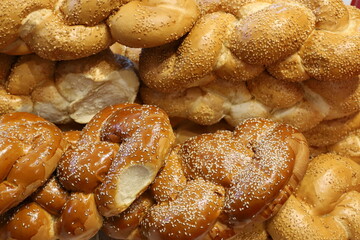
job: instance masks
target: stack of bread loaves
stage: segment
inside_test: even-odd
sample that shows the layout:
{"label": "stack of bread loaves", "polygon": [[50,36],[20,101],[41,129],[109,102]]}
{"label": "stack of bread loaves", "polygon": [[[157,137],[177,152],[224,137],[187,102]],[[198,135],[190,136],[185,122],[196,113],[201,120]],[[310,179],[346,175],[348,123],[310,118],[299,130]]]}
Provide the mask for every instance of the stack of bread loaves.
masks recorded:
{"label": "stack of bread loaves", "polygon": [[121,0],[31,0],[24,1],[20,0],[2,0],[0,4],[0,52],[17,55],[34,52],[42,58],[54,60],[67,60],[81,58],[95,54],[107,48],[115,41],[134,47],[151,47],[164,44],[182,37],[193,25],[199,14],[197,6],[194,0],[179,0],[175,1],[161,0],[156,1],[148,0],[139,1]]}
{"label": "stack of bread loaves", "polygon": [[[251,117],[264,117],[291,124],[303,132],[308,132],[307,136],[330,135],[323,129],[316,129],[320,122],[327,126],[328,121],[346,121],[353,118],[360,109],[360,32],[360,10],[344,4],[341,0],[321,1],[306,0],[286,1],[277,0],[211,1],[197,0],[201,10],[201,16],[189,33],[181,39],[159,47],[143,49],[140,58],[139,70],[141,78],[145,84],[141,90],[141,96],[145,103],[158,105],[167,111],[170,116],[186,118],[203,125],[211,125],[225,118],[229,124],[235,126],[243,119]],[[332,144],[328,139],[310,140],[310,144],[317,146]],[[335,141],[344,136],[344,132],[338,133]],[[360,126],[353,124],[351,131]]]}
{"label": "stack of bread loaves", "polygon": [[[243,240],[360,239],[360,9],[345,5],[341,0],[0,0],[0,240],[111,239],[144,240]],[[63,132],[67,123],[75,123],[77,131]]]}
{"label": "stack of bread loaves", "polygon": [[[62,156],[58,154],[54,161],[59,161],[55,174],[50,178],[51,173],[56,169],[52,166],[42,178],[36,181],[39,176],[31,174],[41,172],[43,166],[32,152],[25,152],[21,160],[14,154],[11,159],[18,164],[26,165],[29,161],[39,169],[28,169],[29,175],[20,175],[18,168],[7,171],[9,163],[4,171],[0,199],[6,206],[0,205],[0,209],[3,219],[0,225],[0,238],[16,240],[29,239],[90,239],[102,228],[103,232],[111,238],[120,239],[226,239],[243,232],[243,228],[264,222],[277,212],[296,188],[303,177],[308,166],[309,152],[304,136],[291,126],[264,119],[247,119],[233,131],[224,130],[209,134],[199,135],[186,141],[182,144],[174,146],[174,136],[169,119],[164,111],[154,106],[134,104],[120,104],[101,110],[81,131],[64,133],[67,145]],[[29,123],[19,113],[3,115],[3,128],[9,132]],[[20,148],[33,142],[35,151],[42,156],[39,150],[41,132],[36,132],[35,139],[24,139],[20,136],[7,134],[1,136],[2,142],[16,140]],[[8,187],[13,185],[21,199],[14,199],[15,193],[9,192],[6,197],[3,192]],[[56,151],[55,145],[51,142],[45,144],[51,151]],[[41,120],[28,112],[27,117],[33,116],[37,122]],[[44,120],[41,124],[56,127]],[[61,131],[55,139],[62,140]],[[20,204],[19,203],[31,194],[30,198]],[[43,154],[48,158],[53,155]],[[2,147],[7,150],[5,143]]]}
{"label": "stack of bread loaves", "polygon": [[[68,132],[62,139],[62,133],[52,124],[29,113],[4,114],[1,120],[1,152],[5,155],[1,158],[0,213],[4,219],[0,226],[0,239],[89,239],[97,233],[102,226],[103,216],[113,216],[127,209],[136,198],[143,193],[156,177],[174,141],[174,135],[167,115],[159,108],[152,106],[143,106],[136,104],[121,104],[106,108],[98,113],[85,127],[81,132]],[[18,204],[43,184],[42,188],[31,196],[31,198],[14,208]],[[64,138],[68,145],[63,155],[61,145]],[[56,175],[44,184],[50,177],[57,166]],[[15,143],[10,145],[11,140]]]}

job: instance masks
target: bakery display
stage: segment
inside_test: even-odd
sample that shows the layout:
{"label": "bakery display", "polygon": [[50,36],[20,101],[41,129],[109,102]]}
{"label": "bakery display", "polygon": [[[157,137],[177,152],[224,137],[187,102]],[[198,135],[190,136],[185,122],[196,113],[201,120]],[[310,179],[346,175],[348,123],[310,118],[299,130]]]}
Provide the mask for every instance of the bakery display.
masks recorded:
{"label": "bakery display", "polygon": [[28,112],[34,113],[52,122],[59,124],[69,123],[74,121],[83,124],[87,123],[98,111],[107,106],[120,103],[134,102],[137,95],[138,89],[140,84],[133,65],[129,60],[121,55],[115,55],[109,50],[105,50],[97,54],[86,58],[74,60],[56,62],[44,59],[34,54],[22,56],[16,59],[0,53],[0,58],[5,62],[4,74],[0,75],[0,84],[1,114],[17,111]]}
{"label": "bakery display", "polygon": [[116,239],[151,240],[162,239],[223,240],[360,239],[359,165],[360,149],[360,10],[339,0],[176,0],[34,0],[24,1],[2,0],[0,7],[0,240],[44,240],[49,239],[112,240]]}

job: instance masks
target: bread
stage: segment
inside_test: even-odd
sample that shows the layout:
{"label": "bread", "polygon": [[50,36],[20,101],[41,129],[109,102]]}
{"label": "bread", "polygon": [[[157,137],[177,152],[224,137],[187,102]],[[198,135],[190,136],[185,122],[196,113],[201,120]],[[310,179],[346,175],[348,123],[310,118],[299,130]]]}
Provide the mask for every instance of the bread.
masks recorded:
{"label": "bread", "polygon": [[333,154],[325,154],[317,157],[310,162],[307,172],[298,189],[287,201],[274,218],[270,219],[267,225],[267,229],[273,240],[284,239],[357,239],[360,237],[359,226],[360,196],[359,192],[360,182],[359,176],[360,166],[348,158]]}
{"label": "bread", "polygon": [[133,64],[126,58],[122,56],[113,54],[110,50],[106,50],[95,55],[85,58],[75,60],[55,62],[41,58],[33,54],[19,57],[13,64],[14,59],[3,57],[5,62],[10,66],[8,71],[4,71],[2,85],[0,88],[1,107],[0,113],[4,113],[20,111],[31,112],[36,114],[52,122],[59,124],[68,123],[74,121],[82,124],[86,123],[99,111],[103,108],[109,105],[126,102],[133,102],[136,97],[139,85],[139,80],[135,72]]}
{"label": "bread", "polygon": [[[114,216],[128,209],[132,202],[147,189],[164,163],[164,159],[167,155],[174,140],[174,136],[167,115],[161,110],[155,107],[128,103],[113,106],[106,108],[97,114],[85,127],[82,131],[70,131],[65,133],[67,148],[62,156],[58,165],[56,175],[32,196],[32,201],[24,203],[18,206],[15,212],[9,214],[8,218],[0,229],[0,235],[7,239],[90,239],[99,231],[103,224],[103,216]],[[3,169],[8,169],[6,165]]]}
{"label": "bread", "polygon": [[54,176],[38,191],[32,195],[33,201],[20,205],[14,213],[10,215],[3,229],[4,239],[35,239],[70,239],[85,240],[89,239],[96,234],[102,225],[102,218],[97,211],[95,201],[93,194],[75,193],[68,193],[62,188]]}
{"label": "bread", "polygon": [[311,146],[316,146],[320,147],[329,146],[335,144],[340,141],[352,132],[360,128],[360,113],[358,112],[349,116],[337,119],[323,121],[315,127],[305,132],[304,133],[308,141]]}
{"label": "bread", "polygon": [[108,217],[117,215],[127,209],[131,204],[152,182],[161,168],[170,148],[174,141],[174,137],[168,117],[164,112],[156,107],[134,104],[121,104],[106,108],[97,114],[86,126],[82,131],[80,138],[74,146],[68,149],[59,163],[58,176],[61,183],[66,189],[77,192],[94,193],[97,207],[102,215]]}
{"label": "bread", "polygon": [[201,10],[201,16],[189,33],[182,39],[159,47],[143,49],[140,57],[139,72],[143,83],[141,94],[144,103],[157,105],[167,111],[170,117],[179,117],[188,119],[202,125],[211,125],[225,118],[234,127],[243,119],[253,117],[264,117],[291,124],[303,131],[313,128],[322,121],[349,116],[359,110],[358,84],[360,44],[359,22],[360,10],[345,6],[341,0],[325,1],[287,1],[277,0],[257,1],[253,0],[243,1],[199,1],[198,4]]}
{"label": "bread", "polygon": [[13,113],[0,116],[1,134],[1,151],[0,190],[1,194],[0,199],[0,215],[5,213],[10,209],[16,206],[46,182],[55,169],[59,161],[65,147],[65,142],[62,138],[62,132],[56,126],[42,118],[29,113]]}
{"label": "bread", "polygon": [[[238,126],[233,132],[225,130],[193,137],[174,147],[163,168],[150,188],[154,203],[143,213],[137,213],[137,219],[131,227],[131,232],[140,231],[141,235],[147,239],[221,239],[233,236],[238,232],[246,233],[239,228],[253,223],[262,222],[275,214],[294,189],[305,172],[308,161],[308,150],[305,138],[292,127],[263,119],[251,119]],[[109,220],[106,230],[112,236],[119,236],[123,233],[130,236],[123,226],[124,219]]]}
{"label": "bread", "polygon": [[132,47],[152,47],[164,44],[182,37],[193,25],[199,14],[199,10],[194,0],[151,2],[153,1],[125,1],[103,0],[79,0],[75,1],[61,0],[32,0],[25,3],[19,0],[6,0],[1,2],[0,9],[1,14],[0,35],[4,37],[0,41],[0,52],[15,55],[29,54],[33,52],[43,58],[53,60],[69,60],[82,58],[98,53],[107,48],[116,41]]}
{"label": "bread", "polygon": [[[200,125],[212,125],[224,118],[231,126],[235,126],[244,119],[254,117],[260,117],[269,118],[281,122],[290,124],[296,127],[301,131],[309,131],[315,127],[321,122],[327,119],[340,119],[344,117],[348,117],[360,110],[360,105],[358,99],[359,90],[358,86],[359,82],[358,78],[347,81],[326,84],[326,83],[313,79],[302,82],[288,82],[279,80],[264,72],[257,77],[246,82],[234,83],[224,82],[217,80],[206,85],[197,87],[193,87],[185,90],[171,93],[165,93],[159,92],[145,86],[140,89],[140,95],[145,103],[157,105],[167,111],[170,117],[179,117],[188,119]],[[336,95],[336,100],[331,99],[331,95]]]}

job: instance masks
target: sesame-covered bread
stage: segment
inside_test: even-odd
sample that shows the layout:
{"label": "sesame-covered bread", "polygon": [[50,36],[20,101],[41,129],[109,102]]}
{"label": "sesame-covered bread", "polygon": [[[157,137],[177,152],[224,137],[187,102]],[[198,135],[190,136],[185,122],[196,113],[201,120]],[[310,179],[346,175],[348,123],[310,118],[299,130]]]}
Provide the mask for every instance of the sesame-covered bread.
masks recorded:
{"label": "sesame-covered bread", "polygon": [[267,229],[273,239],[278,240],[291,239],[295,240],[312,239],[360,239],[360,165],[349,158],[334,154],[323,154],[313,159],[310,163],[307,171],[297,190],[287,201],[277,214],[267,222]]}
{"label": "sesame-covered bread", "polygon": [[86,57],[97,53],[107,48],[116,41],[131,47],[154,47],[178,39],[188,32],[199,15],[199,10],[194,0],[183,0],[171,1],[167,0],[151,1],[89,0],[31,0],[27,1],[17,0],[3,0],[0,4],[0,52],[15,55],[27,54],[33,52],[45,59],[56,60],[68,60]]}
{"label": "sesame-covered bread", "polygon": [[55,170],[66,145],[66,143],[63,139],[61,130],[48,121],[33,114],[20,112],[7,114],[0,116],[0,173],[0,216],[20,203],[44,184]]}
{"label": "sesame-covered bread", "polygon": [[131,204],[152,182],[163,165],[164,161],[175,139],[168,117],[162,110],[154,106],[131,104],[127,103],[108,107],[99,112],[85,127],[82,131],[78,141],[66,151],[59,164],[57,171],[60,182],[67,190],[89,193],[94,193],[97,207],[102,215],[108,217],[116,215],[127,209]]}
{"label": "sesame-covered bread", "polygon": [[189,33],[181,39],[159,47],[143,49],[139,61],[139,73],[144,84],[141,91],[141,97],[145,103],[158,105],[166,111],[170,117],[182,117],[203,125],[211,125],[225,118],[231,125],[235,126],[244,119],[250,117],[264,117],[291,124],[301,131],[306,131],[314,127],[323,120],[337,119],[351,115],[360,110],[359,92],[360,56],[360,10],[344,4],[341,0],[323,1],[303,0],[285,1],[281,0],[207,1],[197,0],[201,10],[201,16]]}
{"label": "sesame-covered bread", "polygon": [[[146,239],[156,240],[164,239],[227,239],[238,234],[246,239],[250,239],[251,234],[245,232],[251,229],[258,229],[258,237],[266,238],[266,234],[260,224],[275,214],[294,190],[306,171],[308,160],[308,149],[306,141],[302,134],[289,125],[281,124],[265,119],[249,119],[236,127],[235,131],[221,130],[216,132],[194,136],[175,146],[166,160],[164,167],[155,179],[148,192],[133,206],[117,217],[105,220],[104,232],[117,239],[139,239],[139,235]],[[128,228],[124,227],[126,222],[129,222]],[[149,193],[152,198],[148,199]]]}

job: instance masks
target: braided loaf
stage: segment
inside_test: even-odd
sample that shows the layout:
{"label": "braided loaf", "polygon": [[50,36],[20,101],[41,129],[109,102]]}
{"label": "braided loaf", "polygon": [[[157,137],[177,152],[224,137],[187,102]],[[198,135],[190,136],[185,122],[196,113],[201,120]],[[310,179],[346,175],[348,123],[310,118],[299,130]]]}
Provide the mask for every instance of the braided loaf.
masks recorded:
{"label": "braided loaf", "polygon": [[177,39],[184,35],[192,26],[199,14],[197,6],[193,0],[179,0],[175,1],[165,0],[145,0],[141,1],[121,0],[33,0],[29,1],[15,0],[2,0],[0,4],[0,52],[18,55],[34,52],[43,58],[53,60],[67,60],[81,58],[95,54],[107,48],[116,40],[123,44],[135,47],[151,47],[160,45]]}
{"label": "braided loaf", "polygon": [[291,124],[304,131],[314,128],[320,121],[346,117],[360,110],[359,92],[360,56],[360,10],[343,4],[342,0],[324,1],[283,1],[279,0],[203,1],[198,0],[202,13],[201,17],[186,37],[174,42],[158,47],[145,49],[141,52],[139,69],[141,78],[145,84],[141,91],[141,96],[145,103],[156,104],[173,116],[187,118],[200,124],[211,125],[224,118],[235,127],[242,119],[250,117],[265,117]]}
{"label": "braided loaf", "polygon": [[43,59],[34,54],[19,57],[17,59],[4,54],[0,54],[0,61],[4,62],[3,74],[0,73],[0,114],[21,111],[34,113],[52,122],[59,124],[74,121],[81,123],[86,123],[99,111],[103,108],[110,105],[126,102],[133,102],[137,95],[139,84],[138,78],[130,61],[122,56],[112,54],[108,49],[95,55],[85,58],[75,60],[55,62]]}

